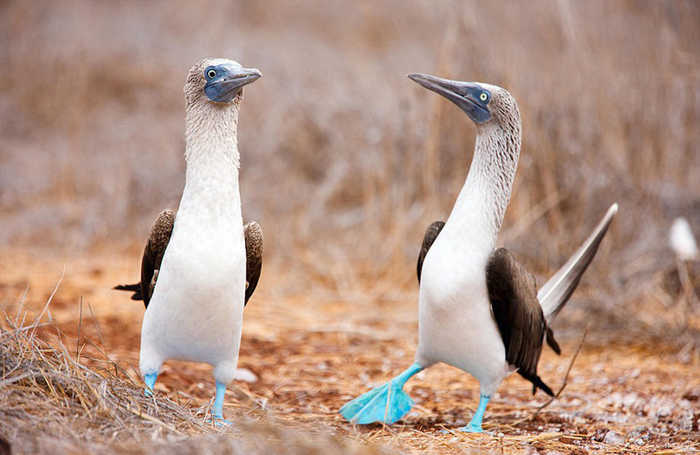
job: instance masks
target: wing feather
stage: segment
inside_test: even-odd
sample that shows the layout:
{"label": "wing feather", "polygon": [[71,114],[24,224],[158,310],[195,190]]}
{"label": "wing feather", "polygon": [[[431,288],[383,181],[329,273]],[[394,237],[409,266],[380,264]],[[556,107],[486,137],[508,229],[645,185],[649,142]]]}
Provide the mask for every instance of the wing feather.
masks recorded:
{"label": "wing feather", "polygon": [[537,299],[535,279],[515,258],[506,248],[499,248],[493,252],[488,261],[486,273],[487,286],[493,314],[500,332],[506,351],[506,359],[509,364],[518,368],[518,373],[533,384],[533,394],[538,388],[553,397],[552,389],[544,383],[537,373],[537,367],[546,333],[548,339],[554,340],[553,335],[548,327],[541,307]]}
{"label": "wing feather", "polygon": [[445,224],[443,221],[435,221],[428,227],[425,233],[424,238],[419,254],[417,264],[417,276],[419,284],[420,284],[422,269],[425,258],[430,248],[436,239],[443,228]]}
{"label": "wing feather", "polygon": [[155,285],[155,281],[163,259],[163,255],[171,237],[175,216],[174,211],[166,209],[159,214],[152,226],[151,231],[142,256],[141,271],[141,281],[133,284],[117,285],[113,289],[133,292],[131,300],[143,300],[147,309]]}
{"label": "wing feather", "polygon": [[175,214],[173,210],[165,209],[158,216],[152,227],[150,236],[143,253],[141,268],[141,283],[140,281],[141,293],[146,308],[147,308],[153,292],[154,286],[153,281],[155,272],[160,269],[164,253],[169,243],[173,228],[175,219]]}
{"label": "wing feather", "polygon": [[262,228],[257,222],[253,221],[244,226],[246,253],[246,278],[245,305],[253,294],[257,286],[261,274],[262,266],[263,246],[264,242]]}
{"label": "wing feather", "polygon": [[583,274],[597,253],[598,248],[610,225],[618,209],[617,202],[608,209],[606,214],[583,244],[569,259],[541,288],[538,293],[538,298],[548,322],[552,321],[564,306],[576,288]]}

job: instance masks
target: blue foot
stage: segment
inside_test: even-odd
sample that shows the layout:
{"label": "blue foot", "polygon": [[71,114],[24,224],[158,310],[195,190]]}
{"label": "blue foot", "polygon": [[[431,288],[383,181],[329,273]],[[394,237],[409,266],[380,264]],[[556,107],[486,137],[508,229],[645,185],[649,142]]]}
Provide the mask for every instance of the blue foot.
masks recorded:
{"label": "blue foot", "polygon": [[344,418],[355,424],[367,424],[377,422],[391,424],[399,420],[410,411],[414,402],[402,389],[407,380],[424,368],[415,363],[400,375],[396,377],[389,382],[366,393],[345,404],[339,411]]}
{"label": "blue foot", "polygon": [[222,417],[213,416],[213,418],[209,420],[209,423],[213,423],[216,427],[227,427],[233,424],[232,423],[232,422],[227,420]]}
{"label": "blue foot", "polygon": [[146,387],[144,391],[144,395],[147,397],[152,397],[154,392],[154,387],[158,374],[156,373],[150,373],[152,374],[147,374],[144,376],[144,380],[146,385]]}
{"label": "blue foot", "polygon": [[458,429],[458,431],[460,431],[468,433],[481,433],[483,432],[483,428],[479,425],[480,426],[472,425],[471,423],[467,425]]}
{"label": "blue foot", "polygon": [[478,407],[472,419],[469,424],[465,426],[458,429],[460,431],[470,433],[483,433],[482,422],[484,413],[490,397],[491,396],[483,395],[480,395],[480,399]]}

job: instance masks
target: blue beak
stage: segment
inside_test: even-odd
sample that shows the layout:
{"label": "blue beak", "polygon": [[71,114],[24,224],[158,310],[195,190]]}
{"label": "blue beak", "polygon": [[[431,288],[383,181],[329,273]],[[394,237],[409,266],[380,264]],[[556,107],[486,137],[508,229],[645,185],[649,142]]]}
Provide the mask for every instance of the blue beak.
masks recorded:
{"label": "blue beak", "polygon": [[241,91],[243,86],[250,84],[262,76],[261,72],[257,69],[253,68],[241,68],[219,67],[217,72],[218,76],[206,83],[204,90],[207,96],[211,101],[223,103],[231,102]]}

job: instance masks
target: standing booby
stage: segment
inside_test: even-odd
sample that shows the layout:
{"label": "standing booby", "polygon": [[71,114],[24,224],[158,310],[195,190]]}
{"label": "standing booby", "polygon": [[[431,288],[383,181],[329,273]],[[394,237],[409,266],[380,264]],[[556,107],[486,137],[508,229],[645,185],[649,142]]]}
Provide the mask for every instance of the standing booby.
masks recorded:
{"label": "standing booby", "polygon": [[[144,316],[141,335],[140,368],[147,387],[146,392],[151,394],[163,361],[174,359],[210,363],[214,368],[216,392],[212,413],[213,420],[218,423],[223,422],[223,401],[226,387],[234,377],[238,359],[244,303],[247,299],[246,281],[251,294],[259,276],[260,261],[253,280],[246,280],[248,269],[239,188],[239,161],[237,127],[243,87],[261,77],[260,70],[242,67],[238,62],[226,59],[204,59],[190,68],[184,88],[186,103],[186,182],[176,216],[170,211],[162,212],[155,224],[143,255],[140,291],[147,308]],[[158,268],[157,281],[151,295],[152,276]],[[256,242],[261,253],[262,240],[260,236]]]}
{"label": "standing booby", "polygon": [[461,108],[476,125],[478,131],[473,159],[466,181],[446,222],[434,222],[427,230],[418,258],[417,271],[419,283],[419,344],[413,365],[389,382],[362,395],[343,406],[340,412],[351,423],[366,424],[376,422],[393,423],[403,417],[412,407],[414,401],[401,389],[411,376],[439,362],[447,363],[473,375],[480,382],[480,402],[471,422],[460,430],[468,432],[482,432],[482,419],[487,403],[504,378],[515,371],[533,384],[533,394],[538,388],[550,395],[554,394],[536,373],[544,339],[558,354],[560,350],[550,327],[551,322],[570,297],[591,261],[617,210],[617,204],[613,204],[589,237],[560,270],[538,292],[534,277],[504,248],[494,249],[510,195],[521,147],[521,121],[516,101],[505,89],[489,84],[454,81],[421,74],[413,74],[408,77],[426,88],[444,96]]}

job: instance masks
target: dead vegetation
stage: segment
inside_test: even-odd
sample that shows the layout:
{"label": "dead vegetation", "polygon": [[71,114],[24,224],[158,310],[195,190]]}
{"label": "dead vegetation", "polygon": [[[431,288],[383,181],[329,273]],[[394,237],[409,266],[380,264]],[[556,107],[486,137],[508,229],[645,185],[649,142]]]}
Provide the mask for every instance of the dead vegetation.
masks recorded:
{"label": "dead vegetation", "polygon": [[[360,453],[360,446],[306,429],[302,431],[276,424],[259,411],[256,420],[240,410],[229,412],[229,418],[237,422],[231,427],[216,427],[209,422],[209,402],[199,406],[180,396],[174,401],[167,396],[146,397],[142,385],[103,352],[101,346],[78,335],[78,339],[88,343],[79,345],[72,354],[63,342],[66,338],[53,323],[40,322],[42,313],[31,323],[24,323],[27,313],[19,313],[13,318],[5,314],[4,328],[0,328],[0,436],[1,441],[11,440],[13,453],[202,453],[235,453],[245,454],[264,453],[307,454],[323,449],[323,453]],[[365,445],[361,453],[380,453]],[[256,406],[246,412],[255,414]]]}

